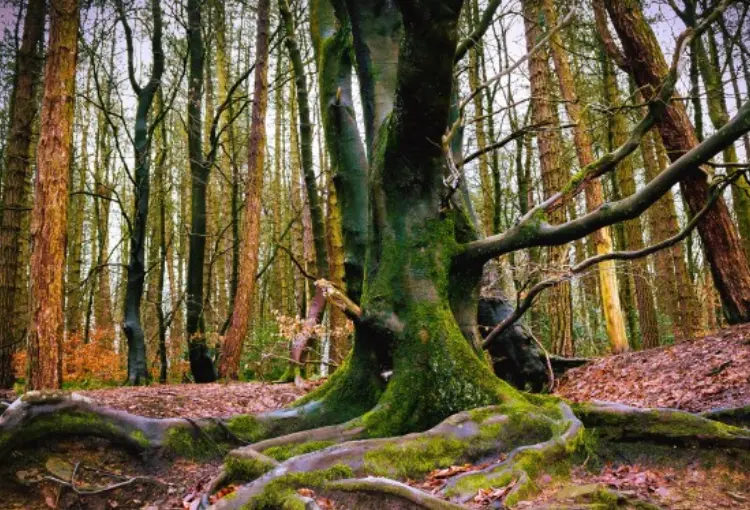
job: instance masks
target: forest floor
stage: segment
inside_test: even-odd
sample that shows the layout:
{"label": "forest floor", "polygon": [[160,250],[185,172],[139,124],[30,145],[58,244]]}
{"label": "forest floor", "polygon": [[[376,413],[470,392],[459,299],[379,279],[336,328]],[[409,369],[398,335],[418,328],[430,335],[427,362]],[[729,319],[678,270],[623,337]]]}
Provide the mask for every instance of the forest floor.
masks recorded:
{"label": "forest floor", "polygon": [[693,412],[707,411],[712,409],[738,407],[750,404],[750,323],[721,330],[701,338],[655,349],[599,358],[583,366],[569,370],[559,382],[557,393],[565,398],[576,402],[598,400],[617,402],[639,407],[652,407],[675,408]]}
{"label": "forest floor", "polygon": [[[0,507],[11,509],[188,509],[197,508],[200,491],[221,468],[221,460],[195,462],[164,457],[150,458],[148,462],[95,439],[67,440],[17,451],[0,466]],[[601,358],[567,373],[559,382],[558,394],[573,401],[597,400],[613,401],[643,407],[671,407],[695,412],[750,404],[750,325],[729,328],[703,338],[653,350]],[[564,483],[549,476],[539,481],[540,493],[532,500],[518,504],[517,509],[551,509],[567,502],[585,503],[601,486],[654,504],[659,508],[679,510],[705,509],[750,509],[750,473],[734,470],[722,462],[699,460],[692,452],[675,452],[660,456],[666,463],[626,454],[600,466],[574,469],[571,480]],[[202,417],[254,412],[283,407],[321,383],[310,382],[300,389],[292,384],[247,383],[196,385],[165,385],[85,391],[81,392],[102,404],[139,415],[155,417]],[[423,479],[406,482],[435,494],[451,475],[480,467],[465,465],[435,471]],[[493,508],[510,487],[479,492],[470,504],[471,508]],[[52,475],[65,480],[74,477],[79,490],[101,487],[111,488],[99,494],[82,496],[45,478]],[[322,509],[343,509],[324,497],[317,498]],[[118,482],[126,485],[111,490]]]}

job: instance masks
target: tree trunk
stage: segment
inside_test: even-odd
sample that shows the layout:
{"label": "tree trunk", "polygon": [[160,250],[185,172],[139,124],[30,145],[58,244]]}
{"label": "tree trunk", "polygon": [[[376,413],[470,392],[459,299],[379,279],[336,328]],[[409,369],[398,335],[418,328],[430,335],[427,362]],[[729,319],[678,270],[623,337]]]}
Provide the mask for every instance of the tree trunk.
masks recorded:
{"label": "tree trunk", "polygon": [[[642,347],[646,349],[655,347],[659,345],[659,333],[656,312],[653,295],[649,284],[651,280],[646,258],[633,261],[630,265],[632,269]],[[614,109],[610,122],[611,150],[624,144],[628,138],[627,120],[618,108],[622,105],[615,70],[609,61],[604,63],[605,68],[606,94],[609,105]],[[619,191],[623,197],[632,195],[636,190],[636,185],[632,158],[628,158],[620,165],[616,174]],[[627,250],[639,250],[644,248],[641,220],[637,218],[624,222],[624,230]]]}
{"label": "tree trunk", "polygon": [[[686,338],[689,325],[681,323],[680,306],[673,250],[679,249],[681,258],[681,246],[678,244],[671,248],[657,252],[654,256],[655,273],[659,275],[659,284],[655,286],[655,292],[660,312],[669,318],[672,324],[672,333],[675,340]],[[677,234],[678,230],[672,228],[676,223],[674,196],[670,191],[657,202],[649,212],[648,216],[650,239],[652,243],[657,243]],[[661,171],[655,150],[655,144],[657,133],[652,132],[647,134],[641,145],[641,152],[644,164],[646,182],[651,182]],[[662,330],[661,334],[666,337],[668,332]]]}
{"label": "tree trunk", "polygon": [[197,383],[213,382],[216,378],[216,372],[208,350],[203,312],[204,300],[204,271],[207,224],[206,193],[210,169],[204,157],[202,143],[202,94],[204,78],[204,47],[201,24],[201,0],[189,0],[187,5],[188,19],[188,35],[190,51],[188,105],[188,142],[191,182],[191,217],[187,278],[187,311],[186,326],[191,372]]}
{"label": "tree trunk", "polygon": [[[279,8],[286,35],[285,42],[293,68],[298,107],[299,136],[302,167],[310,213],[315,251],[315,267],[317,278],[328,279],[328,259],[323,212],[317,187],[313,164],[312,149],[313,137],[306,74],[299,47],[296,39],[294,19],[286,0],[279,0]],[[308,308],[307,321],[310,326],[320,323],[325,307],[325,300],[321,289],[316,289]],[[312,326],[295,337],[292,343],[291,359],[293,363],[298,364],[311,337]]]}
{"label": "tree trunk", "polygon": [[[700,308],[690,271],[691,249],[687,250],[688,260],[687,264],[680,244],[674,246],[671,252],[677,285],[680,315],[679,319],[683,332],[682,339],[688,339],[695,338],[701,332]],[[665,238],[675,234],[680,231],[675,203],[667,203],[668,211],[664,217],[665,223],[663,227],[668,233]],[[665,148],[658,133],[653,133],[654,146],[657,157],[659,172],[667,168],[669,161]]]}
{"label": "tree trunk", "polygon": [[[37,93],[42,65],[40,46],[44,32],[45,0],[29,0],[24,22],[23,37],[18,53],[7,144],[5,154],[5,181],[3,185],[3,198],[0,211],[0,316],[7,318],[17,315],[16,305],[17,297],[25,290],[18,287],[22,220],[25,214],[27,183],[32,175],[31,153],[33,125],[37,114],[38,102]],[[1,320],[0,325],[0,388],[12,388],[15,378],[13,370],[13,354],[21,344],[22,338],[16,338],[14,324],[9,320]]]}
{"label": "tree trunk", "polygon": [[[565,54],[559,33],[554,33],[550,41],[550,46],[562,97],[564,101],[569,120],[573,123],[574,142],[580,167],[584,168],[594,162],[593,145],[575,88],[574,78]],[[597,266],[601,303],[612,353],[628,352],[629,346],[619,296],[618,285],[614,261],[607,261]],[[601,206],[604,200],[601,180],[594,180],[586,186],[585,191],[587,211],[592,211]],[[594,233],[595,250],[598,255],[612,252],[612,241],[610,229],[606,228]],[[552,28],[558,24],[555,8],[552,0],[544,0],[545,17]]]}
{"label": "tree trunk", "polygon": [[246,196],[247,198],[245,235],[242,241],[239,279],[230,326],[226,333],[219,363],[219,373],[222,378],[238,378],[243,343],[248,331],[248,325],[252,311],[258,262],[260,230],[261,202],[264,172],[266,131],[265,126],[265,119],[268,100],[268,69],[270,0],[259,0],[256,36],[256,59],[254,93],[251,128],[248,153],[248,175]]}
{"label": "tree trunk", "polygon": [[[733,324],[750,320],[750,269],[745,258],[741,242],[724,201],[720,199],[706,215],[698,227],[705,251],[728,321]],[[605,2],[613,24],[618,34],[631,70],[638,86],[643,88],[644,98],[651,100],[667,74],[668,68],[656,37],[644,18],[640,6],[636,0],[624,0],[616,2]],[[674,161],[699,143],[682,103],[673,101],[657,123],[670,160]],[[697,169],[684,176],[680,183],[681,189],[691,212],[695,214],[705,205],[709,192],[705,173]]]}
{"label": "tree trunk", "polygon": [[64,288],[63,283],[69,176],[72,157],[73,122],[75,91],[75,81],[79,20],[79,8],[77,0],[59,0],[51,11],[49,45],[45,67],[45,82],[40,124],[41,128],[37,154],[38,171],[35,186],[35,197],[32,216],[31,293],[32,315],[28,341],[29,376],[28,387],[32,389],[61,388],[62,382],[62,346],[64,331],[63,298]]}
{"label": "tree trunk", "polygon": [[[111,131],[104,112],[100,110],[97,116],[97,148],[98,156],[94,178],[95,182],[94,189],[98,196],[93,200],[95,224],[92,235],[97,241],[92,243],[92,249],[96,251],[94,259],[97,268],[92,285],[92,292],[94,296],[93,311],[96,328],[101,331],[108,329],[113,333],[114,327],[112,315],[112,301],[110,285],[110,271],[107,265],[109,254],[109,228],[110,198],[112,194],[112,187],[109,176],[112,158]],[[109,83],[104,83],[102,96],[105,108],[110,108],[112,91]],[[111,47],[109,63],[113,67],[115,43]]]}
{"label": "tree trunk", "polygon": [[[710,29],[707,33],[708,45],[708,52],[702,39],[698,37],[694,43],[697,55],[697,62],[704,85],[709,117],[715,129],[719,129],[729,121],[729,116],[724,88],[724,78],[718,62],[719,58],[715,38],[713,33]],[[750,184],[748,184],[747,178],[743,175],[732,184],[732,197],[735,214],[746,258],[750,258]],[[738,162],[736,147],[732,145],[723,151],[723,162],[733,164]]]}
{"label": "tree trunk", "polygon": [[124,27],[128,44],[129,77],[137,99],[134,134],[135,172],[133,217],[131,221],[130,244],[123,328],[128,342],[128,384],[135,385],[145,384],[149,378],[147,363],[145,335],[141,321],[141,307],[146,275],[145,259],[146,235],[148,224],[150,185],[150,154],[151,144],[148,120],[151,107],[160,84],[164,68],[164,54],[162,48],[162,23],[160,1],[152,0],[151,7],[153,18],[152,56],[153,62],[152,74],[146,86],[141,88],[138,84],[133,69],[133,56],[132,37],[122,4],[118,3],[120,14],[120,20]]}
{"label": "tree trunk", "polygon": [[[568,172],[563,168],[559,157],[560,147],[559,133],[554,128],[559,125],[554,105],[551,101],[549,89],[551,81],[547,50],[537,51],[529,60],[531,93],[532,123],[549,125],[550,128],[537,133],[537,141],[544,194],[546,199],[563,187],[568,179]],[[575,355],[572,332],[571,284],[565,281],[550,291],[548,297],[548,318],[550,322],[550,330],[552,350],[555,354],[570,356]],[[526,43],[528,52],[534,47],[542,36],[541,29],[537,21],[542,12],[542,0],[524,0],[523,5],[526,30]],[[549,249],[549,262],[552,267],[567,266],[569,256],[567,247],[554,247]],[[548,216],[552,223],[562,223],[566,219],[565,208],[561,207]]]}
{"label": "tree trunk", "polygon": [[[70,188],[72,192],[69,199],[69,215],[67,227],[67,253],[66,257],[65,298],[66,330],[69,335],[77,335],[80,331],[82,324],[84,289],[82,278],[82,272],[85,242],[84,235],[86,196],[82,193],[86,188],[86,181],[88,173],[88,151],[90,114],[87,103],[83,108],[79,108],[79,120],[82,127],[81,132],[80,153],[72,165],[70,171]],[[88,98],[91,94],[91,72],[89,72],[84,93]]]}

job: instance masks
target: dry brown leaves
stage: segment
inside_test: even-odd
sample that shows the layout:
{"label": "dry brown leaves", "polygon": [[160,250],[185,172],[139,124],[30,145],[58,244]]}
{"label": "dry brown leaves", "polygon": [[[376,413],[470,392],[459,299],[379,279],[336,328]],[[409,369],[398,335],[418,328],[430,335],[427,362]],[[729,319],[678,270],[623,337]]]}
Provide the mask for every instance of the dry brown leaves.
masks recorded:
{"label": "dry brown leaves", "polygon": [[568,371],[561,380],[557,393],[573,401],[602,400],[618,402],[640,407],[660,407],[677,408],[695,412],[721,407],[736,407],[750,404],[750,325],[742,325],[726,329],[699,339],[680,343],[672,346],[598,359],[584,366]]}
{"label": "dry brown leaves", "polygon": [[103,405],[126,411],[133,414],[157,418],[172,417],[217,417],[238,414],[261,412],[286,406],[309,391],[321,382],[305,382],[303,387],[299,388],[292,384],[276,384],[256,383],[155,385],[146,387],[124,387],[80,392]]}

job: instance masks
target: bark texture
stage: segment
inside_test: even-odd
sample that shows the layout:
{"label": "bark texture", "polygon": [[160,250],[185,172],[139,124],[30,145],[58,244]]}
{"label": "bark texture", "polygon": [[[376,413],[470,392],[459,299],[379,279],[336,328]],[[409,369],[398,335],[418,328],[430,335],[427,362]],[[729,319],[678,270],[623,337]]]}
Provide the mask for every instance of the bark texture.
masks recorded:
{"label": "bark texture", "polygon": [[[736,323],[750,320],[750,273],[739,236],[724,201],[719,200],[698,227],[708,262],[729,323]],[[655,35],[645,20],[640,6],[636,0],[624,0],[616,2],[606,2],[606,7],[622,45],[624,54],[638,86],[642,87],[644,97],[648,100],[654,97],[668,72],[668,67]],[[658,128],[669,157],[674,162],[699,143],[682,102],[672,102],[658,122]],[[706,203],[709,192],[706,174],[700,169],[695,169],[682,178],[680,186],[691,213],[695,214]]]}
{"label": "bark texture", "polygon": [[[529,62],[531,93],[532,122],[551,127],[537,133],[537,142],[544,195],[547,199],[563,187],[568,179],[568,171],[562,165],[560,158],[561,145],[559,132],[555,130],[559,122],[550,94],[551,79],[547,50],[543,49],[531,56]],[[548,317],[550,324],[552,351],[556,354],[571,356],[575,354],[572,333],[572,305],[571,286],[568,281],[552,289],[548,297]],[[543,36],[539,20],[543,13],[541,0],[524,0],[523,4],[526,33],[527,52],[532,50]],[[557,246],[549,249],[549,262],[552,267],[566,266],[569,262],[568,247]],[[564,223],[566,218],[566,209],[561,207],[548,216],[551,223]]]}
{"label": "bark texture", "polygon": [[[42,59],[39,50],[44,31],[46,0],[30,0],[24,20],[23,37],[16,59],[16,74],[13,91],[10,124],[6,149],[5,176],[0,214],[0,317],[12,317],[17,313],[16,304],[19,294],[25,291],[18,286],[19,282],[22,220],[26,214],[24,210],[27,203],[27,185],[32,173],[32,159],[30,154],[34,121],[37,115],[38,105],[37,93],[41,75]],[[3,320],[0,324],[0,388],[12,388],[15,378],[13,371],[13,354],[21,344],[22,339],[15,336],[16,330],[13,326],[13,321]]]}
{"label": "bark texture", "polygon": [[238,286],[234,301],[234,307],[230,325],[225,336],[219,367],[220,376],[226,378],[237,378],[239,373],[242,345],[248,331],[248,324],[251,319],[258,262],[261,210],[261,201],[263,186],[266,132],[265,121],[268,98],[268,60],[270,0],[260,0],[258,12],[256,36],[256,62],[251,131],[248,152],[248,175],[246,195],[247,200],[245,234],[242,241]]}
{"label": "bark texture", "polygon": [[29,378],[28,385],[30,389],[59,388],[62,384],[62,346],[64,331],[63,298],[64,288],[63,283],[65,252],[69,175],[72,156],[71,152],[75,90],[75,82],[79,21],[79,8],[77,0],[59,0],[50,11],[50,28],[49,45],[45,67],[45,82],[40,124],[40,137],[37,154],[38,171],[35,186],[35,197],[32,215],[31,293],[32,298],[31,322],[28,339]]}

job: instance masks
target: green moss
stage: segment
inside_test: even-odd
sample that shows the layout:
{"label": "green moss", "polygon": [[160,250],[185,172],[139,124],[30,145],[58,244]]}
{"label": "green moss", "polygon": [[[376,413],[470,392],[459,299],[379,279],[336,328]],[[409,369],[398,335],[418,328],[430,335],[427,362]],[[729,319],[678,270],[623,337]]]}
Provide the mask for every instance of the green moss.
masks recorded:
{"label": "green moss", "polygon": [[226,424],[227,428],[235,435],[243,441],[254,442],[263,438],[266,431],[264,426],[253,415],[239,415],[229,419]]}
{"label": "green moss", "polygon": [[88,435],[114,439],[119,438],[120,434],[115,426],[97,414],[88,412],[73,411],[55,413],[38,417],[20,431],[13,433],[7,433],[0,436],[0,451],[9,448],[21,446],[39,439],[56,436],[75,435]]}
{"label": "green moss", "polygon": [[422,438],[410,441],[406,444],[389,443],[375,450],[366,453],[364,459],[364,466],[368,474],[401,478],[417,478],[426,474],[435,469],[450,466],[463,456],[467,449],[467,441],[451,438],[437,437],[435,438]]}
{"label": "green moss", "polygon": [[479,473],[461,478],[457,483],[446,492],[446,495],[451,496],[458,494],[472,494],[477,493],[480,489],[489,488],[501,488],[506,486],[512,482],[516,476],[513,472],[508,471],[488,478],[487,474]]}
{"label": "green moss", "polygon": [[261,494],[254,498],[247,508],[254,510],[276,510],[281,509],[298,510],[304,510],[304,505],[300,506],[301,502],[294,497],[297,488],[322,488],[328,481],[354,477],[354,472],[347,466],[338,464],[326,470],[298,473],[291,473],[282,476],[268,483]]}
{"label": "green moss", "polygon": [[330,441],[309,441],[309,442],[293,444],[269,448],[263,452],[266,455],[275,459],[280,462],[296,456],[324,449],[337,443]]}
{"label": "green moss", "polygon": [[222,455],[226,453],[227,449],[226,445],[218,443],[214,439],[216,431],[209,427],[203,429],[199,431],[191,428],[183,427],[174,427],[168,431],[164,443],[165,449],[178,456],[194,459],[205,459]]}
{"label": "green moss", "polygon": [[130,435],[133,440],[142,448],[145,449],[149,448],[150,444],[149,440],[148,440],[143,432],[139,430],[134,430]]}
{"label": "green moss", "polygon": [[275,466],[272,462],[264,462],[260,459],[256,457],[246,458],[231,455],[226,458],[224,465],[224,469],[229,480],[246,482],[251,481],[272,470]]}
{"label": "green moss", "polygon": [[624,413],[603,411],[587,404],[578,404],[574,406],[575,412],[587,426],[595,429],[604,440],[654,440],[660,442],[684,443],[693,444],[708,438],[714,443],[720,443],[723,439],[728,441],[740,438],[750,438],[750,432],[747,430],[700,417],[689,413],[673,411],[645,410]]}

